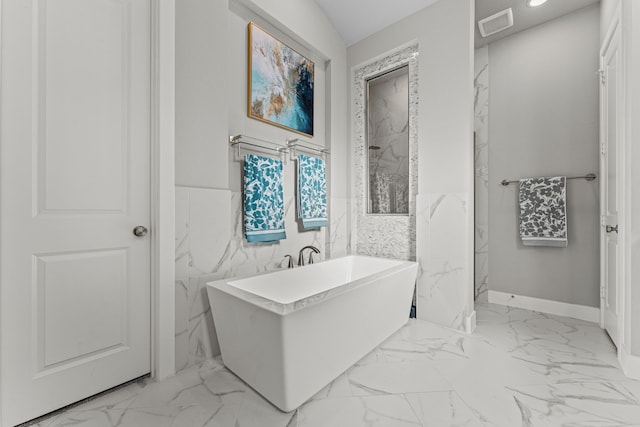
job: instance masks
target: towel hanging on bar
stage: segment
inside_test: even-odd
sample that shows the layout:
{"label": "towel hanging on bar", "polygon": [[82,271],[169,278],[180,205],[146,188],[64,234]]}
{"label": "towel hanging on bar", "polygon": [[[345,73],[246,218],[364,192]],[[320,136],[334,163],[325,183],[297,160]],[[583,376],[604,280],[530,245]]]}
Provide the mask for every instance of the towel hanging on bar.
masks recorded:
{"label": "towel hanging on bar", "polygon": [[244,221],[246,238],[248,242],[273,242],[286,238],[284,220],[284,201],[282,179],[283,161],[247,153],[244,164]]}
{"label": "towel hanging on bar", "polygon": [[568,243],[567,236],[566,195],[566,176],[554,177],[526,178],[519,181],[520,235],[523,244],[527,246],[541,246],[566,247]]}
{"label": "towel hanging on bar", "polygon": [[324,160],[318,157],[299,154],[298,159],[297,201],[298,215],[302,222],[303,228],[307,229],[314,228],[323,227],[327,225],[327,202],[326,179],[326,172]]}

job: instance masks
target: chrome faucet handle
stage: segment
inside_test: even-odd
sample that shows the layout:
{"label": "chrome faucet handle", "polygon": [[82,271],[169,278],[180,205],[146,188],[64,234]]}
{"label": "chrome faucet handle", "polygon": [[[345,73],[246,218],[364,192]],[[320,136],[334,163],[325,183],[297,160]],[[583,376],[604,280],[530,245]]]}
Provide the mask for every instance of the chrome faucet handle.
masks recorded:
{"label": "chrome faucet handle", "polygon": [[285,260],[288,256],[288,263],[287,268],[294,268],[294,263],[292,255],[287,254],[287,255],[284,256]]}
{"label": "chrome faucet handle", "polygon": [[312,264],[314,263],[313,254],[315,252],[311,251],[309,254],[308,264]]}

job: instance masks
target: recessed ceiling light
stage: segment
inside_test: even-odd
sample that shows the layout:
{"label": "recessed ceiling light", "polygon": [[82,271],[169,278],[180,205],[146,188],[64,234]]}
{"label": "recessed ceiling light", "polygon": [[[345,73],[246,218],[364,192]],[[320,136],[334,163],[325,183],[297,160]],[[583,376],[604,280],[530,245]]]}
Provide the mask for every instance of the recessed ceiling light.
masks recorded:
{"label": "recessed ceiling light", "polygon": [[546,0],[527,0],[527,6],[532,7],[536,7],[542,5],[548,1]]}

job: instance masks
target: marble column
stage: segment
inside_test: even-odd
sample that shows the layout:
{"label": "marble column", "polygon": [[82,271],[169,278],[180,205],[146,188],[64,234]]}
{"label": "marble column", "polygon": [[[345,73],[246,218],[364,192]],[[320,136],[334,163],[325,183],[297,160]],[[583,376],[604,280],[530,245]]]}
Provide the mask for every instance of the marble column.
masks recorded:
{"label": "marble column", "polygon": [[475,173],[475,276],[474,285],[476,302],[486,302],[488,298],[488,266],[489,248],[488,205],[488,177],[489,171],[488,166],[489,126],[489,57],[488,46],[475,50],[475,63],[474,86],[475,93],[474,102],[475,159],[474,163]]}

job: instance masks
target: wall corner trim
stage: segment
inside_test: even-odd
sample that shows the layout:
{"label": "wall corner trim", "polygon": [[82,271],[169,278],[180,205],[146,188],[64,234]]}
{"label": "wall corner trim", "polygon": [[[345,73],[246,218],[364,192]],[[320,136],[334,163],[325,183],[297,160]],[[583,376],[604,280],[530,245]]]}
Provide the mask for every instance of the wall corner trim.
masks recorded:
{"label": "wall corner trim", "polygon": [[592,307],[549,300],[489,290],[488,295],[489,303],[498,304],[513,307],[521,308],[544,313],[574,318],[590,322],[598,323],[600,319],[600,309],[596,307]]}
{"label": "wall corner trim", "polygon": [[618,359],[625,375],[631,379],[640,380],[640,356],[633,355],[627,352],[627,349],[622,345],[618,352]]}
{"label": "wall corner trim", "polygon": [[477,325],[476,318],[476,312],[477,311],[473,310],[470,315],[466,316],[464,320],[464,327],[465,333],[470,334],[472,334],[475,330]]}
{"label": "wall corner trim", "polygon": [[152,232],[151,245],[151,365],[152,375],[155,380],[161,380],[175,374],[175,128],[175,0],[152,0],[150,4],[151,8],[151,142],[151,228]]}

